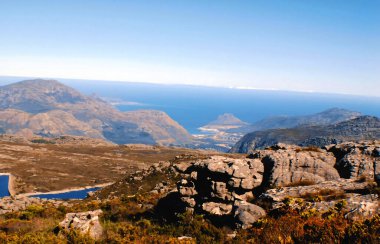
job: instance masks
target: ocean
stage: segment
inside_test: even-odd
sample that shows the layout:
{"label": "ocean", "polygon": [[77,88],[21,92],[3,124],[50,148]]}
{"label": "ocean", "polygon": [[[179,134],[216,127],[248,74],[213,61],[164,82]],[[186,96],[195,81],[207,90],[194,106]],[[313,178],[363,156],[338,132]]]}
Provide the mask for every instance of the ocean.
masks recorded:
{"label": "ocean", "polygon": [[[124,82],[91,81],[81,80],[57,79],[87,95],[93,94],[108,99],[117,99],[122,102],[116,107],[123,111],[146,109],[162,110],[187,129],[192,134],[200,133],[198,128],[215,119],[219,115],[225,113],[231,113],[242,120],[247,122],[252,123],[270,116],[287,115],[291,116],[313,114],[332,108],[342,108],[360,112],[366,115],[380,116],[380,97],[372,97],[332,94],[278,91],[249,90],[182,85],[170,85]],[[14,77],[0,77],[0,82],[7,83],[27,79]]]}
{"label": "ocean", "polygon": [[219,115],[225,113],[231,113],[242,120],[247,122],[252,123],[270,116],[287,115],[291,116],[313,114],[332,108],[342,108],[360,112],[364,114],[380,117],[380,97],[372,97],[332,94],[277,91],[249,90],[181,85],[162,85],[156,84],[105,82],[87,83],[83,81],[79,82],[70,81],[70,85],[87,94],[94,93],[101,97],[116,98],[125,102],[116,106],[123,111],[129,111],[143,109],[149,109],[162,110],[187,129],[190,133],[195,134],[199,133],[198,128],[206,124],[215,119]]}

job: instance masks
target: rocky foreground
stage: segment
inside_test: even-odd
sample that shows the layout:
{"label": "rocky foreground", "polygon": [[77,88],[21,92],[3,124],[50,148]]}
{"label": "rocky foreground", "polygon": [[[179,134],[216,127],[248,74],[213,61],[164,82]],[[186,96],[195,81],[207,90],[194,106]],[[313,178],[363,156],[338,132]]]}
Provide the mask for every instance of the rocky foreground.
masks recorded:
{"label": "rocky foreground", "polygon": [[[7,198],[3,209],[6,214],[0,217],[0,240],[30,243],[32,237],[45,243],[74,240],[78,243],[96,240],[101,243],[159,242],[184,243],[230,242],[245,243],[312,243],[353,242],[378,243],[380,236],[379,198],[380,166],[380,141],[375,141],[357,143],[346,143],[327,146],[323,148],[293,146],[281,144],[262,150],[257,150],[248,155],[230,154],[221,155],[183,154],[170,161],[161,161],[146,169],[133,173],[93,194],[86,200],[68,203],[54,202],[46,202],[27,199]],[[12,201],[16,201],[18,208],[12,208]],[[30,234],[20,236],[21,230]],[[40,224],[34,227],[34,222]]]}
{"label": "rocky foreground", "polygon": [[[321,213],[338,206],[346,213],[345,218],[360,219],[373,216],[379,211],[378,193],[376,189],[380,181],[380,141],[375,142],[349,143],[328,146],[322,149],[316,148],[305,148],[280,144],[265,150],[259,150],[242,159],[230,158],[222,156],[214,156],[207,159],[182,162],[174,166],[181,178],[177,184],[177,188],[167,196],[168,203],[164,206],[177,206],[172,210],[177,212],[186,211],[206,215],[211,219],[223,224],[247,228],[269,212],[280,208],[286,205],[304,211],[315,211]],[[174,204],[177,199],[179,203]]]}

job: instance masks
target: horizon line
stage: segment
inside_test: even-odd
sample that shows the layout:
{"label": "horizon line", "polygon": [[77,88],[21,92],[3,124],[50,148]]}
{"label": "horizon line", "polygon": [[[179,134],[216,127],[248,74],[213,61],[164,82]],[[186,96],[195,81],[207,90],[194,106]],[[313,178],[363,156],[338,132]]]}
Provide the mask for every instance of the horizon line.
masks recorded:
{"label": "horizon line", "polygon": [[81,78],[63,77],[57,77],[35,76],[28,76],[8,75],[4,75],[0,74],[0,77],[7,77],[25,79],[46,79],[46,80],[50,79],[59,81],[60,80],[86,81],[88,82],[95,81],[121,83],[125,83],[148,84],[155,85],[189,86],[195,87],[214,88],[226,89],[237,90],[241,90],[264,91],[282,92],[297,93],[304,93],[326,95],[332,95],[351,96],[358,97],[373,98],[380,99],[380,94],[379,96],[359,94],[348,93],[340,92],[316,91],[312,90],[299,90],[285,89],[269,88],[265,88],[246,86],[226,86],[208,85],[185,83],[171,83],[148,81],[136,81],[118,80],[110,79],[112,80],[94,79]]}

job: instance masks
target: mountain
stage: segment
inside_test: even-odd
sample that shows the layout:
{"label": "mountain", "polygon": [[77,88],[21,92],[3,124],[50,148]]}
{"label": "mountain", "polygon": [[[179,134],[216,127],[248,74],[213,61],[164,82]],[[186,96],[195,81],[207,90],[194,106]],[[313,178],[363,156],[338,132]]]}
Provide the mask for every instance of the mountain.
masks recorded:
{"label": "mountain", "polygon": [[163,112],[150,110],[143,111],[121,112],[108,103],[94,96],[86,96],[73,89],[54,80],[47,80],[37,79],[35,80],[28,80],[0,87],[0,132],[28,136],[36,135],[48,137],[67,135],[85,136],[105,139],[120,144],[133,143],[156,144],[181,144],[190,142],[193,138],[185,129]]}
{"label": "mountain", "polygon": [[199,130],[206,133],[198,135],[195,135],[198,143],[195,148],[211,148],[223,151],[228,151],[246,134],[251,132],[267,130],[269,129],[292,128],[302,126],[307,126],[330,125],[356,118],[361,115],[361,113],[337,108],[333,108],[316,114],[301,116],[277,116],[264,119],[253,124],[249,124],[240,120],[231,114],[225,114],[221,115],[215,120],[204,126],[199,128]]}
{"label": "mountain", "polygon": [[247,126],[249,124],[240,120],[240,119],[229,113],[225,113],[221,115],[220,115],[215,119],[217,120],[212,121],[206,125],[199,128],[199,130],[204,131],[215,131],[215,132],[219,131],[223,131],[236,128],[239,128],[243,126]]}
{"label": "mountain", "polygon": [[228,126],[241,126],[249,124],[247,123],[242,121],[236,117],[232,114],[228,113],[224,113],[224,114],[218,116],[217,119],[209,123],[207,126],[219,126],[223,125]]}
{"label": "mountain", "polygon": [[333,108],[319,113],[303,116],[280,116],[270,117],[259,121],[251,125],[246,126],[231,130],[231,132],[250,133],[248,132],[260,131],[270,129],[290,128],[305,125],[311,126],[316,125],[327,125],[334,124],[348,120],[353,119],[362,115],[361,113],[339,108]]}
{"label": "mountain", "polygon": [[247,153],[253,150],[272,146],[278,143],[293,144],[304,146],[316,146],[320,147],[326,145],[338,143],[346,141],[371,140],[375,140],[380,139],[380,118],[369,116],[361,116],[356,118],[336,124],[324,126],[300,126],[295,128],[283,129],[273,129],[253,132],[246,135],[240,140],[239,140],[231,150],[231,152],[238,153]]}

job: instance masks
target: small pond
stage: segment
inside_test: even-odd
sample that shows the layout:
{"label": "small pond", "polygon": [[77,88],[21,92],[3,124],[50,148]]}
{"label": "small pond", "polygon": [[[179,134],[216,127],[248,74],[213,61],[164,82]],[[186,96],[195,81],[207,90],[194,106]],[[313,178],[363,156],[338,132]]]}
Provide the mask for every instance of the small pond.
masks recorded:
{"label": "small pond", "polygon": [[58,199],[62,200],[77,199],[83,199],[87,197],[87,193],[90,192],[92,192],[101,189],[101,187],[92,187],[94,188],[89,188],[80,190],[76,190],[59,193],[48,193],[32,195],[30,197],[42,198],[47,199]]}
{"label": "small pond", "polygon": [[9,190],[8,189],[9,179],[9,175],[0,175],[0,198],[3,197],[10,196]]}

